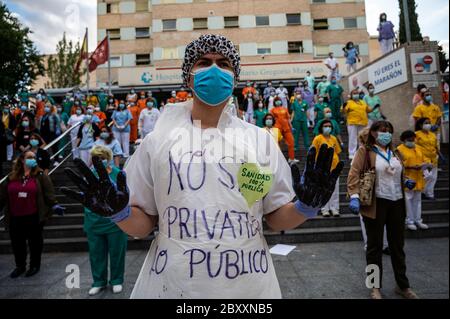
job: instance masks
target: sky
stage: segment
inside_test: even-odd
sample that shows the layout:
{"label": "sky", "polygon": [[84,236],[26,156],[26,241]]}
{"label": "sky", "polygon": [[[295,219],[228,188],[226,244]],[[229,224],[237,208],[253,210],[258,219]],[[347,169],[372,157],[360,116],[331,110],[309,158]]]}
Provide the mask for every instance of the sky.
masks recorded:
{"label": "sky", "polygon": [[[94,51],[97,42],[96,25],[96,10],[97,0],[0,0],[6,4],[10,10],[19,18],[21,22],[33,31],[31,38],[36,44],[38,51],[46,54],[55,52],[57,43],[62,37],[64,30],[68,39],[81,42],[85,32],[85,27],[89,28],[89,51]],[[441,41],[448,53],[449,45],[449,0],[415,0],[418,6],[417,11],[419,15],[419,25],[424,36],[430,36],[431,40]],[[380,12],[385,12],[398,29],[399,24],[398,9],[398,0],[366,0],[367,27],[370,34],[375,36]]]}

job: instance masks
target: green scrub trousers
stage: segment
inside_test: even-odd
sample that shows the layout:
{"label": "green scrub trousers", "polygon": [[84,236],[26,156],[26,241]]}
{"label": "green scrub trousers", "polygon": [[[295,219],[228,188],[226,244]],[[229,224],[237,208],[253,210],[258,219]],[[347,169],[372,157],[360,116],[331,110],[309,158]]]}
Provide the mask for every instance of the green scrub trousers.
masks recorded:
{"label": "green scrub trousers", "polygon": [[307,121],[294,121],[293,120],[292,125],[295,131],[294,136],[294,144],[295,150],[299,150],[299,139],[300,133],[302,134],[304,146],[307,150],[308,149],[310,145]]}

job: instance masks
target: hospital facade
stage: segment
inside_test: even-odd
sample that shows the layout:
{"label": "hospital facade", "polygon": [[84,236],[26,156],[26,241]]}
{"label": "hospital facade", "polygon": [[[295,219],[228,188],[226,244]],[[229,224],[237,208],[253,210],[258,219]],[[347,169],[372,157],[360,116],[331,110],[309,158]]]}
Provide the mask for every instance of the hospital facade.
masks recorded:
{"label": "hospital facade", "polygon": [[[270,79],[289,81],[304,77],[307,70],[317,77],[328,72],[323,62],[331,51],[340,62],[342,75],[346,74],[344,53],[342,49],[348,41],[352,41],[358,46],[361,57],[360,67],[369,62],[369,35],[366,28],[365,4],[363,0],[157,0],[120,1],[116,0],[97,0],[97,39],[100,43],[109,32],[111,48],[111,76],[113,84],[121,87],[132,86],[174,86],[181,85],[181,67],[185,46],[202,34],[210,33],[221,34],[233,41],[238,48],[242,61],[241,81],[250,80],[266,81]],[[107,63],[96,70],[96,87],[106,86],[108,79]]]}

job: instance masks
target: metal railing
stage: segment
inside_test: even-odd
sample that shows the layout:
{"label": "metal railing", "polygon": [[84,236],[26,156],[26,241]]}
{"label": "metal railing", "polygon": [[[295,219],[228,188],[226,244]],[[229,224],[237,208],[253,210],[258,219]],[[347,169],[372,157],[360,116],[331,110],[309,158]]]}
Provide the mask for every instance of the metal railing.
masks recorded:
{"label": "metal railing", "polygon": [[[72,126],[51,142],[42,149],[47,150],[49,149],[61,140],[71,132],[80,126],[82,122],[78,122],[78,123],[73,126]],[[72,152],[70,152],[62,161],[58,162],[58,163],[48,174],[49,176],[55,171],[65,162],[69,159],[72,154]],[[52,160],[62,152],[69,146],[71,146],[72,142],[76,138],[72,139],[62,147],[56,153],[52,155],[50,159]],[[5,175],[0,181],[0,185],[4,183],[6,180],[8,176],[9,175]],[[0,217],[0,222],[4,219],[4,215],[3,215],[1,216]]]}

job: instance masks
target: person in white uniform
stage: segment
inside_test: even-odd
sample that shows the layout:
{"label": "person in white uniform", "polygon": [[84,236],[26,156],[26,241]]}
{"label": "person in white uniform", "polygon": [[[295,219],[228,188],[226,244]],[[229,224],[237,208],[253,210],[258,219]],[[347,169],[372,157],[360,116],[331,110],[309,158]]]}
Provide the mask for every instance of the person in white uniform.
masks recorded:
{"label": "person in white uniform", "polygon": [[144,238],[158,225],[159,231],[151,246],[130,298],[282,298],[268,246],[263,234],[263,215],[268,226],[276,231],[294,228],[316,215],[331,196],[343,166],[342,162],[331,172],[333,150],[324,144],[316,157],[316,149],[311,149],[307,157],[307,164],[301,177],[299,164],[289,165],[269,133],[232,115],[228,103],[240,72],[240,58],[233,43],[221,35],[202,35],[187,46],[182,70],[185,86],[192,88],[194,100],[170,106],[160,117],[153,132],[147,135],[127,164],[125,171],[118,174],[116,184],[110,180],[100,160],[92,158],[98,178],[80,161],[75,162],[84,179],[77,173],[67,168],[68,176],[80,187],[81,193],[64,187],[62,191],[100,215],[109,217],[123,230],[132,236]]}
{"label": "person in white uniform", "polygon": [[150,100],[149,99],[146,103],[146,109],[142,110],[139,117],[138,128],[139,133],[142,139],[148,134],[153,131],[154,128],[158,119],[159,119],[161,113],[159,111],[155,106],[154,108],[154,102]]}

